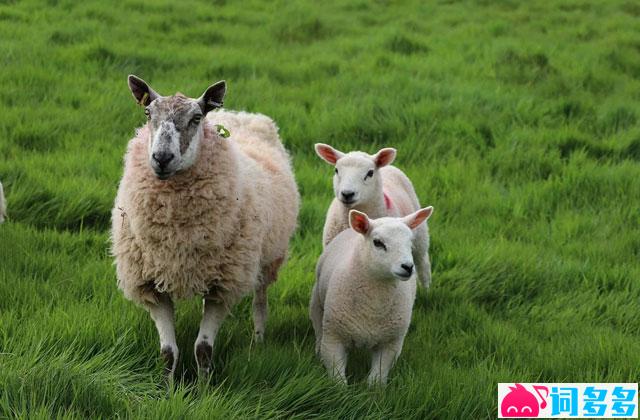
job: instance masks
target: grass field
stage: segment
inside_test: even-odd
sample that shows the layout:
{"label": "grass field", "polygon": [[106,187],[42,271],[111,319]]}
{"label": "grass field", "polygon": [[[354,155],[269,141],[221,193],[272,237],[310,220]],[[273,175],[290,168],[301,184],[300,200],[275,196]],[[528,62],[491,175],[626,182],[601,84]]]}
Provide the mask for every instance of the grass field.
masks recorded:
{"label": "grass field", "polygon": [[[100,2],[0,0],[0,175],[9,203],[9,221],[0,226],[0,417],[294,418],[496,418],[497,382],[636,382],[640,376],[640,8],[635,1],[419,1],[243,2],[153,1]],[[227,320],[216,342],[214,385],[198,385],[192,350],[201,313],[197,300],[178,305],[179,382],[173,391],[163,388],[157,334],[148,314],[124,299],[116,288],[115,272],[108,250],[109,214],[121,172],[126,143],[145,118],[125,85],[128,73],[140,75],[162,93],[200,94],[210,83],[225,78],[229,85],[225,106],[268,114],[279,123],[283,140],[292,153],[303,204],[289,262],[269,294],[270,316],[265,345],[251,345],[250,299],[244,300]],[[316,157],[311,146],[317,141],[372,152],[385,145],[399,148],[396,164],[412,178],[422,202],[436,207],[431,220],[433,285],[429,293],[420,290],[404,349],[386,390],[368,390],[364,384],[367,359],[358,353],[350,369],[352,386],[333,386],[313,352],[313,332],[306,312],[326,209],[331,199],[331,169]]]}

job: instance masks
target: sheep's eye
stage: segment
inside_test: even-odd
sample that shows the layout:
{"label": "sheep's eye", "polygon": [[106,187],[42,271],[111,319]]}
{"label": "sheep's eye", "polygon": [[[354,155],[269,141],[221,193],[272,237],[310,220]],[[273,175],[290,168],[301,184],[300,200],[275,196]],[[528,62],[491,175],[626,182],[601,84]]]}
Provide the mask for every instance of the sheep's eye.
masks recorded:
{"label": "sheep's eye", "polygon": [[374,239],[373,243],[376,248],[378,248],[382,249],[386,251],[386,246],[382,241],[378,239]]}
{"label": "sheep's eye", "polygon": [[144,112],[148,120],[149,118],[150,120],[150,110],[147,108],[146,107]]}
{"label": "sheep's eye", "polygon": [[368,178],[372,177],[374,175],[374,171],[373,170],[369,170],[366,175],[364,179],[366,180]]}
{"label": "sheep's eye", "polygon": [[338,172],[338,170],[336,167],[335,169],[335,173],[337,176]]}
{"label": "sheep's eye", "polygon": [[190,122],[192,124],[198,124],[201,120],[202,116],[201,115],[197,115],[193,117]]}

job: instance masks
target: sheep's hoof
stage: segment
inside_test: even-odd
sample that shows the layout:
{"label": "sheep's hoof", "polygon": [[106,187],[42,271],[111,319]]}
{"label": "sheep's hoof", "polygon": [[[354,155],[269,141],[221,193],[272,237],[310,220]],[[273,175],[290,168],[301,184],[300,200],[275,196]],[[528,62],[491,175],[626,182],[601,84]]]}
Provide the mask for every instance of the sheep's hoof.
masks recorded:
{"label": "sheep's hoof", "polygon": [[205,378],[209,376],[211,369],[212,361],[213,347],[209,344],[205,342],[201,342],[196,345],[195,351],[196,361],[198,366],[198,370],[199,376]]}
{"label": "sheep's hoof", "polygon": [[164,372],[168,379],[172,379],[175,368],[176,362],[176,357],[172,348],[168,346],[161,347],[161,357],[163,360],[165,365]]}
{"label": "sheep's hoof", "polygon": [[264,341],[264,332],[262,331],[255,331],[254,337],[256,343],[263,343]]}

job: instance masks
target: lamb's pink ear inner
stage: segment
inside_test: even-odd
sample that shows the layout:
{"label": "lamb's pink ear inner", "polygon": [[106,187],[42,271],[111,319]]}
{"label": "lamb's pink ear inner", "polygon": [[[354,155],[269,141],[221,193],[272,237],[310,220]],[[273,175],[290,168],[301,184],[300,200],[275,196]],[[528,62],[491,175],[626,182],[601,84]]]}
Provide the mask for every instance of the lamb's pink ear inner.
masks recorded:
{"label": "lamb's pink ear inner", "polygon": [[366,214],[360,212],[355,210],[351,210],[349,214],[350,225],[352,229],[359,233],[366,234],[369,230],[370,225],[369,220]]}
{"label": "lamb's pink ear inner", "polygon": [[414,213],[406,217],[405,220],[406,224],[411,228],[409,229],[414,229],[421,225],[422,223],[430,217],[433,211],[433,207],[431,206],[421,209]]}
{"label": "lamb's pink ear inner", "polygon": [[319,143],[315,145],[316,153],[324,160],[330,164],[335,165],[338,160],[344,155],[332,147],[325,144]]}
{"label": "lamb's pink ear inner", "polygon": [[396,150],[392,148],[383,148],[374,156],[374,160],[378,168],[386,166],[392,163],[396,156]]}

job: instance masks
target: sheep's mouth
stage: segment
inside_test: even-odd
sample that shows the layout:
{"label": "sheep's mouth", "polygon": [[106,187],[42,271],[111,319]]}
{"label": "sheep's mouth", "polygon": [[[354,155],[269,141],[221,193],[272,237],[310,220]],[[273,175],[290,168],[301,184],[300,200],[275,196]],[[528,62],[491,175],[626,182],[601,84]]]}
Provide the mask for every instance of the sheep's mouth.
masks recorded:
{"label": "sheep's mouth", "polygon": [[161,180],[166,180],[173,175],[173,172],[169,171],[154,171],[156,175],[157,178]]}
{"label": "sheep's mouth", "polygon": [[350,207],[355,205],[357,202],[357,200],[355,199],[346,200],[342,198],[338,199],[346,206]]}
{"label": "sheep's mouth", "polygon": [[400,272],[393,272],[394,276],[400,280],[405,281],[406,281],[410,279],[412,275],[412,273]]}

